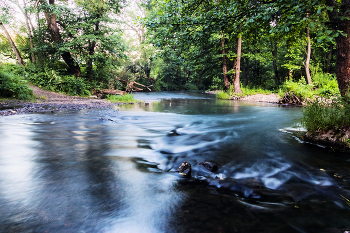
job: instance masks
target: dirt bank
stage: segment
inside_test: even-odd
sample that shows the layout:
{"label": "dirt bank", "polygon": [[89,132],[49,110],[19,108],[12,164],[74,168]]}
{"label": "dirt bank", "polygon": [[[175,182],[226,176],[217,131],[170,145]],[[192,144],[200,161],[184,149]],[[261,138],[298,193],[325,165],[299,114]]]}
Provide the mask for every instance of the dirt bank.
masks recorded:
{"label": "dirt bank", "polygon": [[324,146],[333,150],[338,151],[346,152],[350,152],[350,130],[347,126],[343,128],[335,131],[336,130],[330,130],[326,132],[317,132],[312,134],[312,133],[307,132],[300,136],[301,139],[305,141]]}

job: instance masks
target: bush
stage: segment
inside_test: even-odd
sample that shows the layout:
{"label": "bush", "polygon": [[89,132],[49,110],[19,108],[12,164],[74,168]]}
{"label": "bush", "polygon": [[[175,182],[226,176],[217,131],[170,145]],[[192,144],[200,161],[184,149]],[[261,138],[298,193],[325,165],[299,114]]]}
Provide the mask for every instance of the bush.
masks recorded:
{"label": "bush", "polygon": [[83,79],[76,77],[72,75],[60,75],[53,70],[47,71],[42,71],[30,76],[29,79],[33,84],[50,91],[60,92],[65,93],[69,95],[79,95],[86,96],[90,95],[89,86]]}
{"label": "bush", "polygon": [[312,85],[306,84],[304,77],[297,82],[290,80],[288,80],[283,84],[281,89],[283,90],[282,96],[280,97],[283,97],[285,92],[293,93],[296,96],[302,101],[306,100],[309,98],[313,98],[315,94],[312,90],[313,90],[314,86]]}
{"label": "bush", "polygon": [[317,96],[329,98],[339,96],[339,91],[337,81],[333,75],[325,73],[319,72],[314,72],[312,78],[313,84],[306,84],[305,78],[301,78],[298,82],[292,80],[288,80],[282,85],[280,93],[284,96],[286,92],[292,93],[298,97],[302,101],[309,99],[315,99]]}
{"label": "bush", "polygon": [[34,99],[34,95],[32,90],[28,85],[26,81],[24,80],[19,76],[0,70],[0,94],[2,97],[19,99],[20,100],[30,100]]}
{"label": "bush", "polygon": [[313,76],[313,83],[316,88],[315,91],[316,95],[329,98],[330,97],[334,96],[338,96],[340,94],[336,77],[330,74],[324,73],[319,73],[321,72],[317,73]]}
{"label": "bush", "polygon": [[328,103],[324,101],[317,100],[304,107],[303,111],[302,124],[308,131],[312,133],[320,131],[325,132],[329,130],[337,130],[345,126],[350,126],[350,101],[340,98],[336,98],[338,99],[333,99],[331,103]]}

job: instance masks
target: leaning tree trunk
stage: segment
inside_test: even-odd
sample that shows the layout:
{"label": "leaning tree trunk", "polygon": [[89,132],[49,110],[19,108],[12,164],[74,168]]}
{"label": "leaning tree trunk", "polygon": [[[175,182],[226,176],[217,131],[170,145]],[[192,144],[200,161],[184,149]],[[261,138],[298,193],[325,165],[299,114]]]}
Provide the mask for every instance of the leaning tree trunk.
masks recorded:
{"label": "leaning tree trunk", "polygon": [[237,55],[236,62],[234,62],[235,75],[234,80],[234,93],[242,93],[242,91],[240,87],[240,68],[241,54],[241,50],[242,40],[241,35],[238,36],[237,49]]}
{"label": "leaning tree trunk", "polygon": [[222,51],[223,57],[222,55],[223,72],[224,80],[224,84],[225,90],[229,90],[230,88],[231,83],[230,85],[229,75],[228,77],[227,73],[227,58],[226,53],[227,55],[227,49],[225,49],[225,40],[223,37],[221,40]]}
{"label": "leaning tree trunk", "polygon": [[308,42],[307,51],[307,58],[305,64],[304,62],[305,72],[306,70],[307,83],[310,84],[312,83],[311,78],[309,66],[310,62],[311,54],[311,42],[310,38],[309,27],[307,27],[307,38]]}
{"label": "leaning tree trunk", "polygon": [[[57,24],[56,15],[53,13],[47,10],[44,12],[48,26],[48,27],[52,40],[57,43],[62,43],[62,39]],[[73,74],[80,77],[81,71],[79,66],[76,62],[72,57],[70,53],[66,51],[61,54],[61,55],[63,59],[69,67],[70,69],[71,74]],[[49,0],[49,5],[54,5],[54,0]]]}
{"label": "leaning tree trunk", "polygon": [[10,35],[6,29],[4,24],[1,21],[0,24],[7,38],[11,45],[12,49],[16,56],[18,64],[23,66],[24,64],[23,60],[20,53],[12,39]]}
{"label": "leaning tree trunk", "polygon": [[[350,19],[349,21],[350,15],[350,0],[343,0],[339,11],[333,10],[328,12],[329,17],[336,29],[342,31],[346,36],[340,34],[336,39],[336,73],[338,84],[339,89],[342,96],[346,96],[349,97],[350,93]],[[336,0],[327,0],[327,5],[333,7]]]}

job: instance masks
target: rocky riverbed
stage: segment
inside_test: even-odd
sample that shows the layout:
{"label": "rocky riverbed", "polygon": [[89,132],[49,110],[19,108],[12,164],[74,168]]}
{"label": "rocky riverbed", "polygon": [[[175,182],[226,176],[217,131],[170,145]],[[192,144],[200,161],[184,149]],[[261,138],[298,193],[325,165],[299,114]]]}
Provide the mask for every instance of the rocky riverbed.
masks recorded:
{"label": "rocky riverbed", "polygon": [[114,105],[118,105],[118,103],[112,103],[102,99],[88,98],[84,97],[70,96],[43,90],[35,86],[31,86],[34,93],[39,99],[35,102],[29,102],[14,100],[5,101],[0,103],[0,116],[4,116],[20,114],[26,113],[56,111],[69,110],[94,109],[92,108],[106,108],[111,107]]}

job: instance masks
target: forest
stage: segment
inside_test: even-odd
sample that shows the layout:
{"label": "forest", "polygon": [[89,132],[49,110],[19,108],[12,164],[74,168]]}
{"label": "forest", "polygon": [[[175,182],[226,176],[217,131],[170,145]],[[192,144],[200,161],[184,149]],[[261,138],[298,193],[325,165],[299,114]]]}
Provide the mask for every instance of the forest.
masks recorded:
{"label": "forest", "polygon": [[[300,104],[314,99],[314,109],[306,112],[305,116],[312,116],[306,122],[317,118],[310,112],[327,111],[332,123],[324,128],[319,128],[320,122],[314,122],[307,128],[315,130],[334,128],[334,121],[343,126],[350,125],[347,116],[350,74],[350,0],[307,0],[302,2],[294,0],[223,0],[219,1],[193,0],[176,1],[172,0],[153,1],[87,0],[7,0],[1,2],[0,22],[1,26],[0,37],[0,93],[3,97],[29,100],[35,98],[27,84],[32,84],[47,90],[74,95],[89,96],[100,92],[104,89],[128,91],[221,90],[216,97],[224,99],[257,93],[277,93],[288,102],[292,102]],[[332,105],[322,104],[323,98],[328,99],[336,98]]]}

